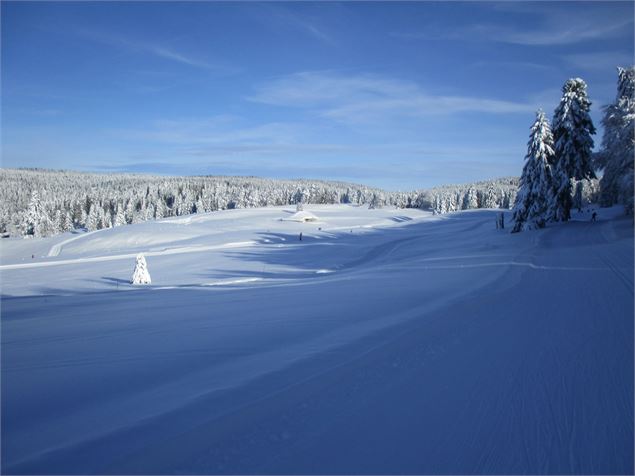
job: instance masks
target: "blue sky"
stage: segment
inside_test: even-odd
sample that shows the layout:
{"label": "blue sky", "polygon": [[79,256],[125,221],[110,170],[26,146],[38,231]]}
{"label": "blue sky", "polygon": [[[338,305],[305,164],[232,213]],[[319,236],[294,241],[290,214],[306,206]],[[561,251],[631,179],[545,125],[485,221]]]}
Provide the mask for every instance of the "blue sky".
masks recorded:
{"label": "blue sky", "polygon": [[2,166],[60,168],[100,171],[129,171],[169,174],[216,174],[339,179],[404,190],[520,174],[534,112],[541,106],[551,117],[566,78],[581,77],[588,82],[594,121],[599,126],[602,105],[615,98],[616,66],[633,64],[633,2],[550,2],[532,3],[386,2],[160,3],[144,2],[2,2]]}

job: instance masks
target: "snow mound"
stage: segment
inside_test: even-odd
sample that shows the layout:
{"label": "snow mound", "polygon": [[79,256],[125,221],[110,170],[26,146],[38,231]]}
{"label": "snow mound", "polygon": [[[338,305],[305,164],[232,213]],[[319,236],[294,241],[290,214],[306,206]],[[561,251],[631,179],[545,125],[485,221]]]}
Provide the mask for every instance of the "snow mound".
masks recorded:
{"label": "snow mound", "polygon": [[282,219],[284,221],[310,222],[318,221],[318,217],[312,213],[307,211],[302,210],[297,212],[290,216]]}

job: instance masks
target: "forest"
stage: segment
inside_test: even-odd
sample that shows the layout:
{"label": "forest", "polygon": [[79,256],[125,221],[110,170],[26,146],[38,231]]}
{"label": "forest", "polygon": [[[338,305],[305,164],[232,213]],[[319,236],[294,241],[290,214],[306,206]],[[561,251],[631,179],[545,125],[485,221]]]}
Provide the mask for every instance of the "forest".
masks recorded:
{"label": "forest", "polygon": [[474,208],[511,208],[514,203],[518,186],[518,178],[510,177],[459,185],[450,185],[408,192],[390,192],[362,185],[333,181],[311,180],[285,180],[250,177],[206,176],[160,176],[137,174],[105,174],[55,170],[21,168],[17,169],[0,169],[0,231],[5,236],[43,237],[80,229],[89,231],[175,216],[229,209],[303,204],[342,204],[365,205],[371,208],[390,206],[402,208],[419,208],[441,213]]}

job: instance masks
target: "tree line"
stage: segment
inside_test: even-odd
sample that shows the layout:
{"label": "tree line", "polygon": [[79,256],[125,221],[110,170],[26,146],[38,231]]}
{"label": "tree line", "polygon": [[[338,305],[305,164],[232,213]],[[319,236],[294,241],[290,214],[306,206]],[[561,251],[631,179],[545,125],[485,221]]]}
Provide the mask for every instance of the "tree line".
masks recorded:
{"label": "tree line", "polygon": [[200,176],[194,177],[170,177],[139,174],[104,174],[24,168],[20,169],[0,169],[0,231],[6,235],[21,235],[27,237],[42,237],[79,229],[91,231],[169,217],[228,209],[303,204],[341,204],[368,205],[371,209],[386,206],[429,209],[438,214],[472,208],[510,208],[514,201],[518,185],[518,178],[504,178],[464,185],[451,185],[409,192],[390,192],[362,185],[333,181],[309,180],[282,180],[251,177]]}

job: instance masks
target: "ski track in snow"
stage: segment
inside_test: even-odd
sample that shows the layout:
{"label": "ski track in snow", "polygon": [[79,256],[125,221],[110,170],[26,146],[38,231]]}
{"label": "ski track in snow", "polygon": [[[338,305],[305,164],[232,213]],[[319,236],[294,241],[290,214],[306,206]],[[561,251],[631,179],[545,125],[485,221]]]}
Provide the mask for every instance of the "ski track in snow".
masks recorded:
{"label": "ski track in snow", "polygon": [[91,232],[83,233],[63,241],[52,246],[49,251],[47,257],[57,257],[61,252],[64,246],[70,243],[80,239],[85,238],[92,235],[96,233],[101,230]]}
{"label": "ski track in snow", "polygon": [[[103,262],[135,258],[139,253],[127,253],[125,254],[111,255],[81,258],[40,262],[0,265],[0,270],[26,269],[79,264]],[[218,245],[202,246],[198,245],[194,246],[184,247],[167,248],[159,251],[152,251],[142,252],[146,256],[161,256],[188,253],[196,253],[206,251],[247,247],[255,245],[256,241],[245,241],[243,242],[231,242]]]}
{"label": "ski track in snow", "polygon": [[[185,285],[159,285],[124,293],[104,292],[12,298],[3,303],[2,363],[3,469],[12,473],[239,474],[472,474],[476,473],[633,474],[633,231],[629,220],[605,220],[592,225],[582,221],[514,235],[491,229],[494,212],[474,212],[390,230],[369,231],[355,237],[345,232],[322,241],[256,246],[257,240],[209,246],[210,250],[236,248],[224,258],[229,272],[211,280],[194,255],[181,270],[177,262],[156,263],[157,269],[189,274],[207,294]],[[61,274],[65,268],[47,271],[52,262],[40,262],[14,272]],[[154,252],[163,259],[202,250],[194,245]],[[66,260],[105,266],[107,260],[135,257],[131,254]]]}

